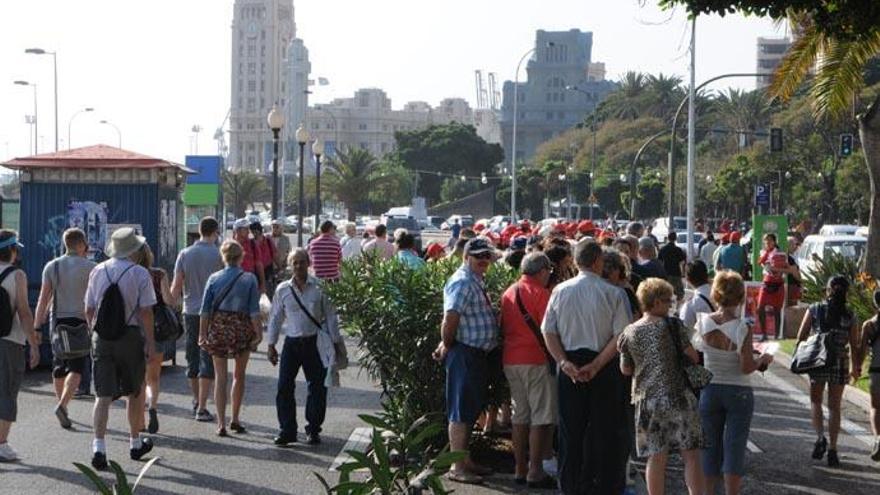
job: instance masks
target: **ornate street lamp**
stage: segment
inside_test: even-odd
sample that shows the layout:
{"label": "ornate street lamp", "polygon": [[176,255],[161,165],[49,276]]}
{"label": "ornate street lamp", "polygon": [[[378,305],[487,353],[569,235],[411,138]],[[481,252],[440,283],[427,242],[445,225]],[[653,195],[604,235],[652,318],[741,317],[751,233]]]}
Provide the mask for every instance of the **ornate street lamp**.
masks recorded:
{"label": "ornate street lamp", "polygon": [[279,173],[278,169],[279,157],[279,134],[284,124],[284,116],[274,104],[267,117],[267,123],[273,134],[273,159],[272,182],[272,201],[271,214],[273,219],[277,219],[279,207],[278,188],[278,179]]}
{"label": "ornate street lamp", "polygon": [[301,123],[295,134],[295,138],[299,145],[300,154],[299,167],[299,185],[297,238],[299,247],[303,247],[303,217],[305,208],[304,203],[304,149],[306,144],[309,140],[309,133]]}
{"label": "ornate street lamp", "polygon": [[325,144],[322,138],[318,137],[314,142],[312,146],[312,151],[316,158],[316,199],[315,226],[316,230],[320,224],[320,215],[322,211],[321,192],[321,185],[320,181],[321,173],[321,158],[324,153]]}

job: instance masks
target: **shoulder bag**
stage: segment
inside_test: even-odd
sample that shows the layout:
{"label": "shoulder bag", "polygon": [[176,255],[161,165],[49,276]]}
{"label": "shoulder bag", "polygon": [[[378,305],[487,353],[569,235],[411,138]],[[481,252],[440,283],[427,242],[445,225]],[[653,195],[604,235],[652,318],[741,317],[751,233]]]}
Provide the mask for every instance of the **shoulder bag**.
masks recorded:
{"label": "shoulder bag", "polygon": [[815,307],[815,315],[812,315],[818,322],[819,331],[811,334],[807,340],[799,344],[796,349],[791,363],[790,370],[796,374],[804,374],[813,371],[818,371],[827,366],[830,361],[826,339],[829,337],[829,333],[825,326],[824,318],[825,308],[824,304],[820,304]]}
{"label": "shoulder bag", "polygon": [[161,289],[161,277],[160,279],[160,288],[156,291],[157,297],[157,304],[153,307],[154,321],[154,337],[157,342],[176,341],[183,333],[183,329],[176,311],[164,302]]}
{"label": "shoulder bag", "polygon": [[[319,332],[324,332],[329,335],[329,331],[325,329],[322,323],[318,321],[306,307],[299,296],[297,294],[293,286],[293,280],[289,288],[294,299],[300,308],[314,325],[318,328]],[[344,342],[333,342],[337,361],[334,365],[334,369],[339,370],[346,369],[349,363],[347,357],[347,352],[344,348]]]}
{"label": "shoulder bag", "polygon": [[685,355],[683,347],[678,336],[681,323],[677,318],[671,317],[666,318],[669,335],[673,342],[680,368],[686,385],[695,395],[699,396],[699,391],[707,386],[711,381],[713,377],[713,373],[703,366],[694,363]]}
{"label": "shoulder bag", "polygon": [[88,356],[91,351],[91,339],[88,325],[85,321],[75,324],[68,324],[69,319],[63,323],[59,322],[57,306],[58,296],[58,287],[60,283],[59,261],[56,261],[53,266],[56,279],[53,288],[53,307],[52,311],[54,323],[51,333],[51,342],[53,354],[64,361]]}
{"label": "shoulder bag", "polygon": [[523,318],[537,340],[544,353],[547,360],[548,368],[551,376],[556,376],[556,370],[555,361],[551,356],[544,340],[539,326],[524,306],[520,293],[520,288],[518,284],[515,290],[515,299],[519,310]]}

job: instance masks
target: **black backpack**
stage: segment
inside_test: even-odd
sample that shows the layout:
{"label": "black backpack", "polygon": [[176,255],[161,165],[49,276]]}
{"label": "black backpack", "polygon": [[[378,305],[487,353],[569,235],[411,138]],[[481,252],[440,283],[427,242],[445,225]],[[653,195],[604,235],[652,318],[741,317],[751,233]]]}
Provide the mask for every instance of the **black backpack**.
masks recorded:
{"label": "black backpack", "polygon": [[[8,336],[11,332],[14,316],[14,312],[12,308],[12,297],[5,288],[0,287],[0,338]],[[10,266],[0,273],[0,286],[9,275],[17,270],[15,266]]]}
{"label": "black backpack", "polygon": [[94,330],[103,340],[118,340],[123,334],[130,318],[131,317],[126,315],[125,302],[118,283],[129,269],[136,265],[130,264],[114,282],[110,279],[108,270],[105,266],[105,275],[110,283],[103,295],[101,301]]}

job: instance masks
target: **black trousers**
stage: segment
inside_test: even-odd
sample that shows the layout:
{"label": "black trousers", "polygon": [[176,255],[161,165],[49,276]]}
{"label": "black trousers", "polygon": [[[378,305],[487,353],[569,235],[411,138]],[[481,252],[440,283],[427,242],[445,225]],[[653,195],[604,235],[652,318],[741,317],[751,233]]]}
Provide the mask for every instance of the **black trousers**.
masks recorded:
{"label": "black trousers", "polygon": [[[561,492],[567,495],[617,495],[623,492],[626,482],[626,457],[629,451],[629,441],[627,435],[623,378],[619,370],[619,363],[617,357],[604,367],[591,381],[574,383],[568,376],[561,372],[557,376],[559,416],[559,477]],[[566,352],[567,360],[578,366],[592,362],[598,354],[588,348]]]}
{"label": "black trousers", "polygon": [[279,378],[276,399],[276,407],[280,429],[280,436],[291,439],[296,438],[297,428],[295,394],[295,381],[301,367],[303,368],[307,385],[307,396],[305,414],[307,425],[305,429],[307,434],[319,434],[325,418],[327,391],[325,384],[327,369],[323,365],[317,347],[317,336],[296,338],[290,337],[285,338],[280,358]]}

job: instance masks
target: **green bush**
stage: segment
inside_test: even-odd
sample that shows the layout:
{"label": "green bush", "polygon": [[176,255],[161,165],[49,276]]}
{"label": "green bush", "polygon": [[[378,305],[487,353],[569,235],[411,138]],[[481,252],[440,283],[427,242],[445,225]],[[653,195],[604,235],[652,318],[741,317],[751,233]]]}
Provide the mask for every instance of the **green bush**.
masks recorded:
{"label": "green bush", "polygon": [[[361,352],[360,363],[374,378],[380,381],[388,413],[399,416],[394,420],[404,424],[412,424],[417,418],[444,410],[445,373],[441,364],[433,360],[432,355],[440,340],[440,328],[442,320],[443,289],[447,280],[461,264],[459,260],[448,259],[435,263],[428,263],[423,269],[413,270],[396,260],[381,261],[372,256],[364,259],[343,262],[339,282],[326,286],[327,293],[338,309],[342,328],[346,333],[358,337]],[[516,273],[504,264],[496,262],[486,275],[487,290],[493,303],[497,305],[504,290],[515,281]]]}
{"label": "green bush", "polygon": [[803,301],[809,303],[818,302],[825,299],[827,282],[832,276],[839,275],[845,276],[851,284],[848,294],[848,304],[855,314],[858,321],[862,322],[872,317],[876,312],[872,302],[872,296],[876,283],[866,274],[860,271],[857,261],[845,257],[837,253],[829,252],[822,258],[815,257],[816,264],[813,271],[803,275]]}

